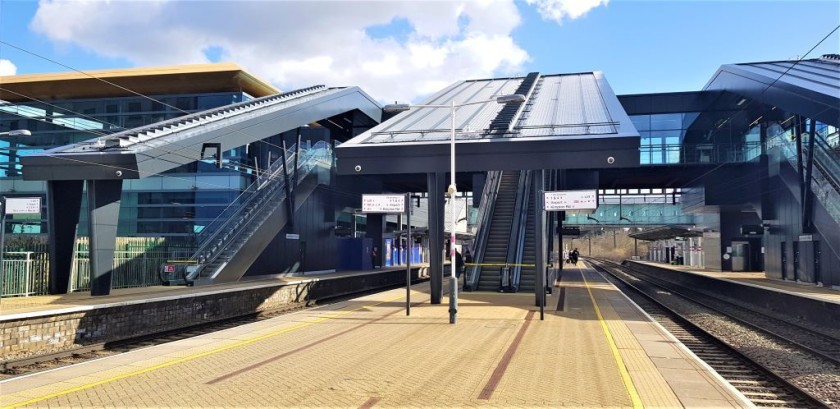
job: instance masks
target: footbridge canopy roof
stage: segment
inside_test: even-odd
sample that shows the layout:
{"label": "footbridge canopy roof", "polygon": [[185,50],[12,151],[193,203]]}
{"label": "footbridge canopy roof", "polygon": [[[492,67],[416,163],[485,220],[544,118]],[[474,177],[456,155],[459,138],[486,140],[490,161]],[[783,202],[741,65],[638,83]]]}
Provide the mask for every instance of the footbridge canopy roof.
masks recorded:
{"label": "footbridge canopy roof", "polygon": [[[639,166],[639,135],[601,72],[588,72],[575,74],[545,75],[534,73],[521,77],[458,81],[423,102],[337,147],[336,152],[339,174],[388,174],[446,172],[450,170],[451,104],[455,104],[456,171],[475,171],[570,168],[633,167]],[[502,105],[496,102],[496,97],[519,93],[525,96],[525,102]],[[432,104],[438,107],[421,107]]]}
{"label": "footbridge canopy roof", "polygon": [[356,110],[378,122],[381,118],[381,106],[358,87],[330,88],[321,85],[265,97],[204,111],[78,143],[52,149],[22,157],[23,177],[27,180],[75,180],[138,179],[158,174],[164,171],[205,158],[204,150],[213,155],[303,126]]}
{"label": "footbridge canopy roof", "polygon": [[728,91],[741,96],[756,100],[767,105],[775,106],[810,117],[831,125],[840,126],[840,55],[833,54],[814,59],[786,61],[777,61],[722,65],[705,87],[704,91]]}

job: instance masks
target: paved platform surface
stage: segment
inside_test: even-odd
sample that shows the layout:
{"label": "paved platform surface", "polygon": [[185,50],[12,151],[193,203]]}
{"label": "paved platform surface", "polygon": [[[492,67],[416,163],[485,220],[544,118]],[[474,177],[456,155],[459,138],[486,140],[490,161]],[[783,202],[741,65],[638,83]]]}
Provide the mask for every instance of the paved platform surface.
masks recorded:
{"label": "paved platform surface", "polygon": [[565,271],[561,284],[566,288],[549,297],[544,321],[530,294],[461,293],[457,325],[450,324],[446,296],[442,305],[429,305],[428,284],[413,285],[411,316],[405,314],[405,289],[397,289],[119,355],[0,383],[0,405],[7,407],[351,407],[462,407],[475,406],[508,407],[748,407],[741,396],[657,325],[653,323],[595,271],[581,264]]}
{"label": "paved platform surface", "polygon": [[710,271],[699,269],[695,267],[668,264],[656,262],[633,260],[633,262],[690,273],[756,286],[820,300],[833,303],[840,304],[840,290],[827,287],[818,287],[812,284],[806,283],[799,283],[791,281],[767,278],[764,272],[730,272]]}
{"label": "paved platform surface", "polygon": [[405,266],[398,266],[370,271],[348,271],[318,274],[308,273],[248,280],[232,283],[190,287],[181,285],[177,286],[157,286],[115,289],[107,296],[92,296],[89,291],[71,293],[67,294],[0,298],[0,319],[15,315],[30,313],[35,314],[43,312],[51,312],[78,309],[87,309],[102,305],[141,301],[169,297],[180,297],[216,291],[223,291],[275,284],[281,282],[290,284],[315,279],[323,279],[393,270],[404,270]]}

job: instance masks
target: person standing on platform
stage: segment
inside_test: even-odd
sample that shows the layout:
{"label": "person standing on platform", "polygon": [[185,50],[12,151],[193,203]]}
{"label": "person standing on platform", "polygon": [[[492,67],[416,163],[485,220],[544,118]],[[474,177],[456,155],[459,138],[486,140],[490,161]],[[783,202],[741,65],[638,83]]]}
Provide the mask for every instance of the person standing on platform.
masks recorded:
{"label": "person standing on platform", "polygon": [[376,268],[377,260],[377,252],[378,248],[374,246],[371,251],[370,253],[371,261],[371,265],[372,269],[375,269]]}
{"label": "person standing on platform", "polygon": [[577,248],[575,248],[572,252],[570,256],[571,261],[573,264],[577,264],[579,255],[579,252]]}
{"label": "person standing on platform", "polygon": [[456,278],[460,278],[463,268],[464,264],[463,262],[463,258],[460,252],[456,249],[455,256],[455,261],[454,266],[456,269],[455,274],[456,272]]}
{"label": "person standing on platform", "polygon": [[464,260],[464,267],[466,268],[467,265],[472,263],[473,261],[471,254],[469,250],[470,249],[465,249]]}

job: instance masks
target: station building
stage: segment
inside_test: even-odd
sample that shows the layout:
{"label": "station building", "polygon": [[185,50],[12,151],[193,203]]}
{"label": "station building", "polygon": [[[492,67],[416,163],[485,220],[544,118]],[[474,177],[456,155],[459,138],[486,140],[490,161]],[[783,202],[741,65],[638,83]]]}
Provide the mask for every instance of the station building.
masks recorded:
{"label": "station building", "polygon": [[[90,289],[106,293],[120,273],[110,263],[119,249],[110,244],[119,237],[150,237],[165,240],[169,258],[178,247],[214,275],[198,274],[195,279],[216,282],[298,268],[310,271],[340,269],[343,257],[366,259],[366,249],[337,239],[336,230],[353,229],[362,193],[411,193],[427,198],[428,243],[433,281],[443,270],[445,186],[450,166],[449,109],[413,109],[381,123],[382,107],[360,89],[315,87],[282,93],[232,64],[207,65],[71,74],[24,75],[0,78],[0,132],[29,129],[32,136],[1,136],[0,190],[8,197],[43,197],[42,220],[12,220],[4,225],[8,235],[50,235],[50,292],[65,292],[75,258],[75,236],[103,237],[90,250]],[[494,203],[504,196],[511,200],[513,213],[528,216],[511,220],[504,241],[517,244],[499,256],[503,260],[545,262],[556,246],[558,226],[579,226],[584,236],[604,227],[634,227],[636,239],[651,241],[661,261],[673,261],[699,242],[706,269],[765,272],[770,277],[840,287],[840,235],[840,139],[840,56],[828,55],[817,59],[723,65],[701,91],[615,96],[603,73],[555,74],[533,73],[523,77],[460,81],[429,97],[424,104],[473,104],[457,110],[457,185],[475,207],[464,213],[481,227],[471,243],[478,258],[489,252]],[[535,191],[589,189],[598,191],[602,205],[594,214],[554,213],[540,217]],[[381,248],[389,233],[388,218],[370,215],[364,219],[369,240]],[[194,256],[228,230],[236,233],[218,249]],[[492,102],[494,96],[524,94],[525,102],[502,105]],[[520,271],[516,277],[522,289],[533,288],[534,271]],[[672,198],[656,205],[623,200],[650,195]],[[482,272],[479,268],[470,275],[479,290]],[[238,218],[246,221],[241,228],[224,223]],[[663,218],[664,207],[680,212]]]}

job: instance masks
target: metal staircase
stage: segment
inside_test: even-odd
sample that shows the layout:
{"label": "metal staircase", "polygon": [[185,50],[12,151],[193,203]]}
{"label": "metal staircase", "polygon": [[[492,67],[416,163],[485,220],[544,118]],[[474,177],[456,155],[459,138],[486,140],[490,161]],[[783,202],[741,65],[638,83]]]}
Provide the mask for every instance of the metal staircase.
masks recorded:
{"label": "metal staircase", "polygon": [[503,171],[501,177],[491,218],[489,224],[484,224],[481,228],[489,228],[486,244],[483,254],[476,254],[477,259],[482,265],[479,270],[476,289],[480,291],[498,291],[500,284],[500,270],[507,261],[511,229],[513,223],[517,192],[519,184],[520,171]]}
{"label": "metal staircase", "polygon": [[[299,180],[291,181],[291,191],[295,198],[295,203],[301,204],[318,185],[319,172],[328,172],[332,163],[330,146],[322,140],[309,149],[301,150],[301,159],[296,161],[294,147],[290,148],[284,165],[282,158],[277,160],[259,177],[197,237],[198,249],[189,260],[197,264],[186,277],[187,284],[205,284],[219,282],[237,281],[243,275],[254,259],[280,231],[287,222],[288,203],[283,172],[293,173],[294,164],[298,162]],[[245,248],[248,252],[250,261],[238,256]]]}

